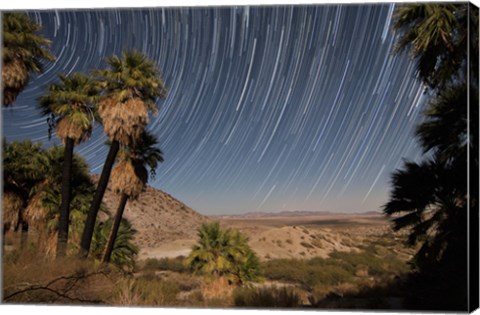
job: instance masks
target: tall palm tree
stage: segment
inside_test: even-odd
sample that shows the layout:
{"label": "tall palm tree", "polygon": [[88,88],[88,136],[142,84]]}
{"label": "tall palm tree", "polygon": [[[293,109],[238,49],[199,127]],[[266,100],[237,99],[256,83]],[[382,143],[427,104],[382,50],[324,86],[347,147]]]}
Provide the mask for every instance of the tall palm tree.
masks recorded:
{"label": "tall palm tree", "polygon": [[81,257],[86,257],[89,251],[97,214],[109,181],[111,171],[120,146],[135,145],[136,140],[140,137],[148,121],[148,112],[157,113],[156,100],[165,98],[167,92],[159,72],[152,61],[148,59],[141,53],[133,51],[134,52],[124,52],[121,58],[116,56],[107,59],[108,69],[96,71],[100,85],[103,90],[103,94],[98,105],[98,113],[100,117],[105,131],[111,142],[110,148],[99,179],[97,189],[87,216],[79,253]]}
{"label": "tall palm tree", "polygon": [[59,210],[60,215],[57,244],[57,256],[65,256],[68,238],[68,233],[70,210],[72,175],[72,167],[74,146],[88,139],[91,134],[94,123],[94,106],[99,92],[98,88],[88,76],[80,73],[74,73],[69,76],[59,75],[60,82],[52,84],[48,87],[48,94],[39,98],[40,104],[43,110],[43,114],[53,116],[56,127],[56,134],[63,142],[65,146],[64,151],[64,157],[62,183],[62,201]]}
{"label": "tall palm tree", "polygon": [[[478,52],[478,47],[473,49],[469,52],[467,48],[469,33],[468,23],[470,23],[469,19],[476,19],[478,24],[478,11],[469,10],[469,3],[424,3],[422,4],[406,4],[396,8],[394,19],[394,27],[400,35],[397,41],[396,52],[408,49],[412,57],[417,60],[417,68],[421,79],[431,87],[442,88],[446,82],[455,77],[459,80],[465,81],[466,74],[465,69],[466,56],[470,53]],[[473,27],[471,32],[477,31]],[[478,61],[477,68],[473,68],[478,70]]]}
{"label": "tall palm tree", "polygon": [[110,260],[125,207],[129,199],[136,199],[143,190],[148,180],[148,175],[147,166],[154,176],[158,162],[163,162],[163,158],[161,150],[155,147],[157,140],[151,133],[144,132],[139,140],[137,140],[135,146],[126,147],[119,155],[119,161],[112,171],[112,178],[111,182],[112,188],[115,192],[121,195],[120,202],[117,209],[114,220],[105,250],[103,256],[102,261],[108,263]]}
{"label": "tall palm tree", "polygon": [[14,103],[18,95],[25,87],[28,83],[31,73],[41,73],[43,70],[42,61],[54,61],[54,56],[47,50],[50,44],[49,40],[38,34],[41,29],[40,25],[31,20],[26,14],[20,13],[7,12],[2,14],[3,26],[3,47],[2,56],[3,60],[2,73],[3,105],[8,106]]}

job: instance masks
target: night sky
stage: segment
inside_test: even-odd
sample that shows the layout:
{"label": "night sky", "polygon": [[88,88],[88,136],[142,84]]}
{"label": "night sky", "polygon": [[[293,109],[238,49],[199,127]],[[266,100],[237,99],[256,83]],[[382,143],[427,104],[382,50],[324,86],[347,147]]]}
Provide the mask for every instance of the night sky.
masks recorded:
{"label": "night sky", "polygon": [[[43,34],[53,41],[51,49],[57,60],[45,65],[45,73],[32,80],[13,107],[3,110],[3,135],[10,141],[29,138],[49,146],[59,142],[55,139],[48,140],[46,117],[41,117],[36,99],[45,91],[47,85],[57,80],[57,73],[85,72],[105,67],[104,58],[128,49],[138,49],[157,63],[169,92],[167,99],[158,102],[160,114],[150,120],[149,129],[157,135],[166,161],[158,167],[156,178],[148,184],[167,192],[203,214],[231,214],[258,211],[272,212],[301,210],[343,212],[378,211],[387,200],[391,173],[402,165],[402,158],[417,159],[422,154],[412,135],[424,108],[424,89],[415,76],[414,64],[406,54],[393,55],[395,38],[390,26],[394,5],[369,4],[365,5],[341,5],[238,7],[172,8],[28,12],[30,16],[43,25]],[[100,173],[107,151],[102,128],[98,123],[90,141],[76,148],[76,152],[85,157],[94,173]]]}

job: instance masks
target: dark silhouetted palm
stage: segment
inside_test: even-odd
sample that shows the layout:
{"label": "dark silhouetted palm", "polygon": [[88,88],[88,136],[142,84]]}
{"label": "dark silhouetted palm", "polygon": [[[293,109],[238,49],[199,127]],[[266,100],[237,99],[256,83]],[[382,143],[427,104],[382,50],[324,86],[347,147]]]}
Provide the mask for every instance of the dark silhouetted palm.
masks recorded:
{"label": "dark silhouetted palm", "polygon": [[31,73],[41,73],[43,70],[42,61],[53,61],[54,57],[48,50],[51,41],[38,34],[41,28],[38,24],[33,21],[26,15],[22,13],[14,13],[8,12],[2,14],[3,26],[3,47],[2,56],[3,60],[2,73],[3,105],[8,106],[13,104],[18,96],[28,83]]}
{"label": "dark silhouetted palm", "polygon": [[[28,220],[45,240],[42,239],[47,255],[54,254],[58,255],[58,235],[60,231],[59,221],[61,220],[61,214],[58,210],[62,202],[62,184],[64,164],[64,151],[62,147],[54,146],[45,151],[47,157],[49,162],[44,181],[37,185],[35,194],[25,211],[25,215]],[[79,240],[80,229],[83,228],[83,223],[89,202],[94,191],[94,185],[90,177],[88,166],[83,158],[74,153],[72,161],[72,166],[71,198],[68,222],[70,222],[70,229],[68,247],[70,250],[74,250]]]}
{"label": "dark silhouetted palm", "polygon": [[98,95],[98,88],[88,76],[79,73],[75,73],[67,77],[64,75],[59,75],[60,82],[49,86],[47,95],[43,96],[39,99],[44,115],[53,116],[57,136],[62,140],[65,146],[64,151],[64,166],[62,180],[62,201],[59,210],[60,215],[56,256],[65,256],[67,245],[71,195],[73,154],[74,146],[88,139],[91,134],[94,123],[94,107],[96,99]]}
{"label": "dark silhouetted palm", "polygon": [[35,188],[44,180],[48,167],[48,159],[40,145],[42,144],[35,144],[30,141],[8,143],[3,139],[3,222],[4,233],[12,227],[17,231],[21,226],[22,232],[22,248],[26,241],[26,237],[29,227],[28,222],[25,218],[25,210],[34,194]]}
{"label": "dark silhouetted palm", "polygon": [[[397,51],[408,49],[412,57],[417,60],[417,68],[421,79],[430,86],[442,88],[446,82],[455,77],[464,82],[466,74],[465,69],[458,71],[464,66],[468,51],[467,47],[468,37],[468,17],[475,18],[467,3],[439,3],[435,4],[429,3],[422,4],[405,4],[396,9],[394,17],[394,27],[400,34],[396,47]],[[478,21],[478,11],[475,17]]]}
{"label": "dark silhouetted palm", "polygon": [[100,85],[103,90],[103,94],[99,103],[98,110],[105,131],[111,142],[110,149],[99,179],[98,186],[89,211],[85,225],[85,229],[82,238],[80,255],[84,257],[88,255],[98,210],[109,181],[111,171],[120,146],[135,145],[136,140],[141,136],[148,122],[148,112],[157,113],[156,100],[165,98],[167,92],[155,64],[139,52],[124,52],[121,58],[116,56],[107,59],[108,69],[96,71]]}

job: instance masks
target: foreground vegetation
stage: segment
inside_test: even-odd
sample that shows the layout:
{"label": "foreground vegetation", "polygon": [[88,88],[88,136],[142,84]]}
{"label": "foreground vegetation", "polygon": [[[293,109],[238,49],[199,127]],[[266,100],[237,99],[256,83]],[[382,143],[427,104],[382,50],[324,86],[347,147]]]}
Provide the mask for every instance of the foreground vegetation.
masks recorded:
{"label": "foreground vegetation", "polygon": [[[195,307],[247,307],[263,308],[312,307],[332,296],[344,296],[357,293],[382,283],[390,283],[405,275],[409,270],[407,262],[394,256],[397,247],[388,240],[380,244],[375,239],[361,250],[353,252],[333,252],[328,258],[296,259],[274,259],[252,263],[229,255],[241,250],[254,252],[242,241],[247,239],[239,232],[232,229],[217,229],[218,224],[205,224],[199,231],[199,241],[189,257],[138,260],[131,269],[120,268],[110,264],[102,264],[100,260],[81,260],[71,257],[60,259],[48,258],[36,249],[36,242],[31,242],[22,250],[13,249],[20,241],[17,234],[9,234],[7,245],[8,251],[3,262],[5,274],[4,291],[4,303],[47,303],[158,306]],[[216,259],[200,261],[198,257],[205,257],[213,253],[217,254]],[[39,277],[38,269],[46,271]],[[242,274],[236,273],[239,269],[247,272]],[[226,244],[234,245],[238,246],[222,247]],[[206,247],[206,242],[212,246]]]}

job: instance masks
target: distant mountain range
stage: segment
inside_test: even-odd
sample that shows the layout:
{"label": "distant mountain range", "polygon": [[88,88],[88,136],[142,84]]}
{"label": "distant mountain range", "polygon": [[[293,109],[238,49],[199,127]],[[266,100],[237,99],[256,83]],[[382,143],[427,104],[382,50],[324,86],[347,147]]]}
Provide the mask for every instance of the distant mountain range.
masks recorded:
{"label": "distant mountain range", "polygon": [[359,212],[350,213],[342,212],[320,211],[309,211],[302,210],[298,211],[292,211],[270,212],[248,212],[244,214],[220,215],[216,215],[211,217],[243,217],[247,218],[258,217],[258,218],[265,217],[292,217],[313,216],[339,215],[351,216],[352,215],[358,216],[360,215],[371,216],[375,216],[382,215],[382,213],[377,211]]}

